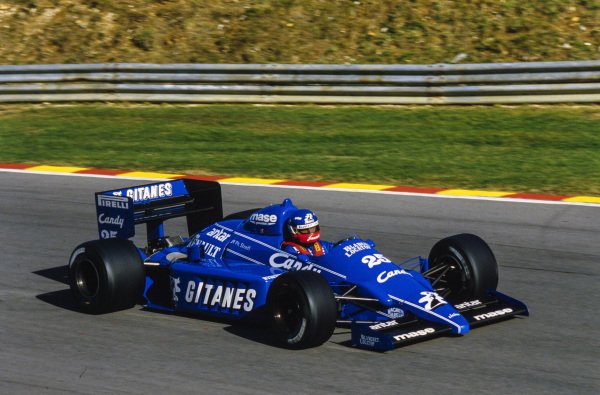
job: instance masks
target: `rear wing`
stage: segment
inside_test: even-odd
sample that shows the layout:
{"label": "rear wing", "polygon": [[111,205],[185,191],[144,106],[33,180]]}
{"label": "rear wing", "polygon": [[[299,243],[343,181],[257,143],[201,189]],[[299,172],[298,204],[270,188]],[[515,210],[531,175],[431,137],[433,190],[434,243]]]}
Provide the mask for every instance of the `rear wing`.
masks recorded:
{"label": "rear wing", "polygon": [[219,182],[188,179],[178,179],[100,192],[96,192],[95,197],[99,236],[101,239],[114,238],[128,239],[135,235],[135,225],[146,223],[148,243],[152,242],[164,237],[163,222],[168,219],[185,216],[187,220],[188,234],[192,235],[214,222],[223,219],[221,190]]}

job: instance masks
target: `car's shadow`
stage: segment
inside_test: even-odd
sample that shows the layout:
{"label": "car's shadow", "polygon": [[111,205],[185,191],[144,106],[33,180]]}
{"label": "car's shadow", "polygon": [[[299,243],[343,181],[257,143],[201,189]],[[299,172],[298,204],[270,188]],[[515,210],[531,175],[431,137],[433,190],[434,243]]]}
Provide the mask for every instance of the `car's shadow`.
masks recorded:
{"label": "car's shadow", "polygon": [[[80,311],[72,296],[70,289],[63,289],[42,294],[36,295],[36,298],[44,302],[63,309],[79,312]],[[35,271],[32,273],[46,278],[68,286],[68,268],[66,265]]]}
{"label": "car's shadow", "polygon": [[282,348],[277,342],[270,327],[264,323],[258,323],[242,321],[224,328],[225,331],[234,335],[254,342],[273,347]]}
{"label": "car's shadow", "polygon": [[36,298],[44,302],[63,309],[72,311],[77,312],[81,312],[79,308],[75,302],[71,293],[70,289],[65,289],[63,290],[55,291],[43,294],[37,295],[36,294]]}
{"label": "car's shadow", "polygon": [[[148,308],[141,306],[137,307],[152,314],[159,314],[172,315],[212,322],[220,323],[228,325],[222,328],[229,333],[259,343],[270,346],[277,347],[277,345],[268,326],[264,322],[248,321],[233,321],[230,319],[222,319],[200,314],[189,314],[165,312]],[[37,299],[49,304],[67,310],[87,314],[81,310],[75,301],[69,288],[36,295]],[[68,286],[68,267],[67,265],[34,271],[32,273]]]}
{"label": "car's shadow", "polygon": [[[265,345],[277,348],[283,348],[277,341],[271,328],[263,322],[258,324],[250,322],[240,322],[225,328],[224,329],[225,331],[245,339]],[[349,338],[349,331],[342,330],[333,335],[327,342],[336,344],[340,346],[348,347],[352,347],[351,341]],[[338,340],[342,335],[347,340]]]}
{"label": "car's shadow", "polygon": [[183,317],[185,318],[194,319],[227,325],[222,329],[232,334],[255,342],[274,347],[278,347],[276,340],[274,338],[269,326],[264,321],[252,320],[248,319],[242,320],[235,320],[224,318],[220,318],[200,313],[191,313],[171,312],[156,310],[150,308],[142,307],[143,310],[153,314],[158,314]]}
{"label": "car's shadow", "polygon": [[32,272],[32,273],[52,280],[68,285],[68,266],[64,265],[65,266],[59,266],[52,268],[44,269]]}

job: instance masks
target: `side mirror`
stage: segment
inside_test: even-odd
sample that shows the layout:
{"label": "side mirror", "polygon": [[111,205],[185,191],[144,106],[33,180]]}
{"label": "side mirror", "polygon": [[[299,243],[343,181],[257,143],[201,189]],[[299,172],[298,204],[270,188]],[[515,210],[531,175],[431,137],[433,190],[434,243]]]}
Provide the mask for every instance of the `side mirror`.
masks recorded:
{"label": "side mirror", "polygon": [[298,260],[303,263],[307,263],[309,260],[309,256],[305,254],[299,254],[297,257]]}
{"label": "side mirror", "polygon": [[364,241],[373,248],[375,247],[375,242],[372,240],[371,239],[368,239]]}

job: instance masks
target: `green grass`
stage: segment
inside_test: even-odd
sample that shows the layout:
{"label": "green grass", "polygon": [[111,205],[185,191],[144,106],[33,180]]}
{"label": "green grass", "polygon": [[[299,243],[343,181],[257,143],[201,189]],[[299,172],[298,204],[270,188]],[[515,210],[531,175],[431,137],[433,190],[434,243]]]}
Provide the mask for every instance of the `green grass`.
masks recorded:
{"label": "green grass", "polygon": [[387,107],[355,106],[349,107],[218,105],[192,106],[130,106],[82,105],[78,106],[0,106],[0,162],[32,163],[126,169],[315,180],[379,183],[385,184],[573,194],[600,195],[600,106],[432,107]]}

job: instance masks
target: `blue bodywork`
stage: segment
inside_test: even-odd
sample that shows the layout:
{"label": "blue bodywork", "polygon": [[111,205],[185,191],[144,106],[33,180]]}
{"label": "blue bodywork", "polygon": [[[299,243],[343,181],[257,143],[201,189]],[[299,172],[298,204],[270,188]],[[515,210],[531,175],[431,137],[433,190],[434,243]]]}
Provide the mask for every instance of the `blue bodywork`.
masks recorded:
{"label": "blue bodywork", "polygon": [[[320,273],[329,283],[339,305],[338,323],[352,326],[352,344],[362,347],[385,350],[407,341],[421,340],[441,333],[464,334],[470,330],[470,320],[457,308],[440,296],[422,274],[427,268],[427,259],[417,257],[400,264],[394,263],[378,251],[372,241],[352,238],[333,244],[329,252],[322,256],[293,255],[279,248],[284,240],[285,223],[297,208],[290,199],[263,208],[242,219],[223,219],[218,183],[185,179],[169,181],[96,193],[99,234],[101,238],[131,238],[135,232],[134,225],[145,223],[149,247],[139,249],[147,273],[144,297],[148,308],[176,312],[201,313],[230,318],[239,318],[264,313],[270,285],[277,276],[291,270],[311,270]],[[181,237],[164,236],[163,220],[179,216],[187,216],[189,236]],[[491,289],[494,297],[511,303],[511,312],[505,311],[504,315],[527,314],[526,306]],[[490,311],[500,314],[497,306]]]}

